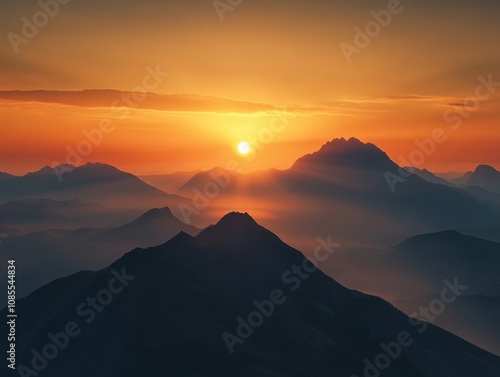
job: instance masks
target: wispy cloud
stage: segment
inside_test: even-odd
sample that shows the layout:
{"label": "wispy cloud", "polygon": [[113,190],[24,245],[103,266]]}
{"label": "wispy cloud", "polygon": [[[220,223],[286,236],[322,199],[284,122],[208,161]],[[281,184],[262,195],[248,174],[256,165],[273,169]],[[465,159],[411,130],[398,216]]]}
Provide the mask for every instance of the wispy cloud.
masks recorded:
{"label": "wispy cloud", "polygon": [[463,107],[463,97],[411,94],[364,97],[339,97],[319,102],[308,104],[275,104],[237,100],[210,96],[202,96],[191,94],[171,94],[145,93],[107,89],[91,89],[93,90],[71,91],[39,90],[29,91],[0,91],[0,99],[4,106],[29,106],[37,109],[37,104],[48,104],[53,105],[108,109],[119,107],[128,107],[141,111],[175,113],[208,114],[251,117],[273,115],[278,111],[300,116],[323,115],[353,117],[367,111],[371,113],[382,113],[391,111],[390,106],[406,103],[418,103],[444,107]]}
{"label": "wispy cloud", "polygon": [[[113,90],[95,90],[71,91],[48,91],[44,90],[26,91],[0,91],[0,99],[15,103],[43,103],[92,108],[103,108],[124,107],[129,102],[133,102],[136,109],[140,110],[189,113],[211,113],[229,115],[248,115],[246,116],[273,114],[277,111],[284,111],[300,115],[313,115],[317,114],[340,115],[349,115],[335,110],[331,106],[312,106],[292,104],[271,104],[197,95],[189,94],[173,94],[143,93]],[[140,100],[133,101],[134,98],[140,98]]]}

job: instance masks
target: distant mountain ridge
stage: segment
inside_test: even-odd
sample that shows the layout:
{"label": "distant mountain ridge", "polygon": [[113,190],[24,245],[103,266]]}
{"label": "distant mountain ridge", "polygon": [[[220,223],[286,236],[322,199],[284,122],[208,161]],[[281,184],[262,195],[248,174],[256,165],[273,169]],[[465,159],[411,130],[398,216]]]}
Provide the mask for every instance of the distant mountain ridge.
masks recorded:
{"label": "distant mountain ridge", "polygon": [[152,207],[158,207],[169,206],[175,211],[180,203],[186,203],[187,199],[179,195],[169,194],[147,184],[132,174],[124,172],[110,165],[99,163],[88,163],[63,174],[61,182],[53,169],[47,166],[37,171],[29,173],[23,176],[2,180],[0,187],[0,203],[14,200],[33,199],[42,199],[65,200],[78,199],[83,202],[97,203],[108,209],[130,210],[133,217]]}
{"label": "distant mountain ridge", "polygon": [[495,193],[500,194],[500,172],[490,166],[486,165],[479,165],[466,181],[462,185],[469,186],[478,186],[484,189]]}
{"label": "distant mountain ridge", "polygon": [[446,185],[450,186],[454,184],[445,179],[438,176],[434,173],[426,169],[420,169],[413,167],[404,167],[404,169],[408,171],[421,177],[421,178],[433,183]]}
{"label": "distant mountain ridge", "polygon": [[133,241],[136,247],[147,247],[159,244],[164,242],[168,239],[172,237],[174,232],[176,233],[182,231],[188,234],[195,235],[200,231],[194,226],[182,223],[178,218],[174,216],[168,207],[162,208],[155,208],[148,211],[132,222],[105,232],[97,237],[101,240],[114,246],[120,245],[129,246]]}
{"label": "distant mountain ridge", "polygon": [[[88,163],[82,166],[76,167],[73,170],[62,175],[63,179],[60,182],[53,168],[46,166],[37,171],[31,172],[23,176],[12,178],[4,182],[0,188],[0,199],[9,200],[21,198],[21,199],[44,195],[53,195],[56,193],[63,195],[65,192],[77,189],[81,186],[89,186],[117,182],[130,185],[129,190],[141,190],[145,193],[160,195],[164,193],[152,187],[147,185],[131,174],[123,172],[116,168],[110,165],[99,163]],[[122,194],[123,190],[118,190],[117,195]]]}
{"label": "distant mountain ridge", "polygon": [[[17,285],[17,297],[22,297],[40,286],[56,278],[73,273],[80,269],[99,269],[110,263],[127,251],[137,247],[149,247],[158,245],[165,242],[181,231],[195,236],[200,230],[191,225],[185,224],[173,215],[169,207],[151,209],[133,221],[122,226],[101,228],[55,229],[36,232],[26,234],[15,230],[8,224],[0,225],[0,232],[7,232],[10,236],[1,242],[0,255],[4,260],[14,257],[19,264],[23,266],[23,273],[31,278],[20,280]],[[3,298],[7,292],[0,292],[0,302],[6,302]],[[7,279],[5,270],[0,271],[0,277]]]}
{"label": "distant mountain ridge", "polygon": [[[399,176],[405,171],[376,146],[354,138],[346,139],[333,139],[313,153],[301,157],[287,170],[270,170],[239,175],[221,168],[198,173],[184,184],[177,195],[167,194],[145,183],[136,177],[104,164],[86,164],[65,175],[64,182],[55,184],[49,167],[25,176],[7,180],[0,188],[0,201],[21,197],[47,198],[61,200],[77,198],[86,202],[95,202],[117,211],[128,211],[126,220],[131,220],[150,208],[168,206],[182,221],[201,227],[215,220],[222,213],[234,209],[234,202],[241,206],[235,209],[243,211],[261,211],[265,207],[283,209],[285,215],[264,222],[288,237],[294,245],[308,247],[305,243],[318,232],[330,232],[332,228],[345,237],[343,242],[386,246],[402,240],[415,234],[433,232],[447,229],[488,228],[500,214],[500,207],[490,205],[499,202],[493,194],[466,187],[466,192],[444,185],[433,184],[415,174],[398,181],[395,192],[391,192],[385,174],[389,173]],[[215,182],[217,194],[206,198],[205,193]],[[192,208],[191,212],[182,211],[181,204],[186,208]],[[292,232],[289,223],[298,225]],[[355,228],[364,228],[363,232],[355,232]]]}
{"label": "distant mountain ridge", "polygon": [[331,263],[324,267],[328,273],[344,284],[352,288],[384,297],[409,314],[414,311],[440,293],[443,288],[443,280],[457,278],[459,282],[467,287],[457,304],[446,308],[447,316],[437,318],[436,324],[490,350],[500,355],[500,342],[497,335],[499,325],[494,323],[500,310],[500,298],[490,293],[497,292],[500,282],[500,243],[488,241],[449,230],[430,234],[413,236],[393,247],[384,249],[362,249],[336,253],[331,259]]}
{"label": "distant mountain ridge", "polygon": [[[325,234],[335,231],[344,243],[386,246],[399,242],[415,234],[470,227],[480,228],[490,226],[500,215],[500,208],[493,207],[469,193],[444,185],[433,183],[404,171],[376,146],[353,138],[348,139],[340,138],[327,143],[317,151],[300,158],[288,169],[232,175],[230,181],[215,197],[205,201],[208,208],[191,217],[194,224],[201,224],[213,221],[221,212],[235,209],[233,203],[242,204],[236,210],[260,212],[264,208],[275,208],[282,216],[263,218],[264,224],[287,236],[293,245],[306,249],[315,246],[303,240],[314,240],[318,233]],[[214,179],[204,179],[190,187],[192,197],[194,187],[202,193],[209,183],[213,183]],[[400,177],[393,193],[387,181],[387,173]]]}

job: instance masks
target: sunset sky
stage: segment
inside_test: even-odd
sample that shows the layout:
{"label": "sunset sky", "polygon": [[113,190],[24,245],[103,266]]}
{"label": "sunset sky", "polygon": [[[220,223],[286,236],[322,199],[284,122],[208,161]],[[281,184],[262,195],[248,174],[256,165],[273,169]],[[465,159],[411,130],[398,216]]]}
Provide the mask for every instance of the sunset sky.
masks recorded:
{"label": "sunset sky", "polygon": [[[245,0],[221,16],[211,0],[167,0],[163,1],[73,0],[63,5],[29,38],[14,46],[12,32],[23,39],[23,16],[32,21],[41,8],[37,2],[25,0],[0,4],[0,91],[0,123],[3,131],[0,141],[0,170],[19,175],[58,162],[65,164],[68,148],[75,149],[85,138],[83,131],[97,130],[104,121],[113,128],[78,162],[103,161],[136,174],[152,174],[220,167],[236,159],[246,171],[269,168],[287,168],[300,156],[313,151],[332,138],[352,136],[379,146],[401,166],[416,148],[415,139],[428,139],[436,128],[441,128],[448,138],[418,166],[437,171],[468,170],[483,162],[500,169],[498,120],[500,115],[500,2],[492,0],[458,1],[431,0],[402,1],[386,26],[348,61],[341,48],[341,43],[355,45],[356,26],[363,30],[375,12],[388,9],[388,1],[318,0]],[[115,106],[125,106],[124,97],[146,81],[154,95],[130,103],[137,108],[126,111]],[[251,158],[237,154],[237,143],[256,138]],[[12,93],[16,90],[45,92]],[[489,80],[499,84],[484,87]],[[61,94],[53,91],[77,91]]]}

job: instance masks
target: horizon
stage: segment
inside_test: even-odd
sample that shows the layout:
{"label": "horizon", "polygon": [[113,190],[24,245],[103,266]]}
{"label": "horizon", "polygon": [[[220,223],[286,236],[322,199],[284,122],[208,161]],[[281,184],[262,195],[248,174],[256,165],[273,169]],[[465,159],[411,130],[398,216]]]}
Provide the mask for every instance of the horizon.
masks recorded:
{"label": "horizon", "polygon": [[[220,166],[213,166],[206,169],[180,170],[161,170],[150,172],[145,172],[130,170],[117,164],[113,164],[105,161],[95,161],[90,160],[75,164],[61,162],[59,166],[69,165],[78,168],[90,164],[102,164],[111,166],[125,172],[131,173],[138,177],[145,176],[159,176],[173,174],[202,172],[220,168],[227,170],[233,170]],[[353,138],[364,144],[373,144],[383,152],[387,153],[377,145],[368,141],[359,140],[353,137],[339,137],[327,141],[317,149],[296,157],[288,166],[279,168],[274,166],[252,169],[254,170],[244,170],[240,164],[237,165],[239,169],[238,173],[242,174],[262,172],[275,169],[283,171],[290,169],[298,159],[306,155],[319,151],[326,144],[336,140],[348,140]],[[437,175],[442,174],[465,174],[469,172],[474,172],[479,166],[484,165],[489,166],[498,171],[500,170],[499,165],[483,163],[473,164],[467,164],[463,166],[470,166],[471,169],[461,170],[438,171],[429,169],[425,166],[418,166],[398,164],[389,154],[388,157],[402,168],[411,167],[423,170],[427,170],[432,173]],[[27,174],[37,172],[45,168],[49,168],[57,170],[58,165],[44,165],[33,168],[35,170],[23,170],[9,171],[2,168],[1,172],[16,176],[23,176]],[[239,156],[236,150],[234,159],[229,162],[239,161],[236,158],[240,157],[240,161],[244,161],[246,156]]]}

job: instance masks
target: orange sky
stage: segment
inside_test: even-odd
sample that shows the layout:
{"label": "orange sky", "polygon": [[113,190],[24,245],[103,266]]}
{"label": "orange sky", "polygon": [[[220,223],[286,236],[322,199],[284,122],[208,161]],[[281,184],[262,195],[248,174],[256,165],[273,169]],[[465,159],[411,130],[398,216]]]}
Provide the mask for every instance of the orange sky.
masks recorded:
{"label": "orange sky", "polygon": [[[476,95],[480,77],[500,82],[499,15],[500,5],[497,1],[434,1],[402,2],[388,24],[348,63],[339,45],[344,42],[354,45],[355,27],[364,28],[374,17],[369,12],[387,9],[388,1],[319,1],[279,0],[271,2],[261,0],[245,1],[220,19],[211,1],[104,1],[91,0],[60,5],[59,11],[15,52],[8,36],[0,41],[0,90],[47,90],[35,93],[0,93],[0,122],[3,132],[0,141],[0,170],[18,174],[66,160],[68,147],[74,149],[86,139],[82,132],[99,129],[104,119],[112,122],[113,131],[104,135],[79,162],[101,161],[138,174],[147,174],[223,166],[236,158],[246,171],[271,167],[286,168],[299,156],[315,150],[332,138],[353,136],[378,145],[400,164],[416,149],[415,140],[428,138],[437,127],[448,136],[419,166],[438,171],[467,170],[482,162],[500,168],[498,119],[500,111],[497,87],[482,90],[477,110],[471,111],[472,99],[464,105],[465,98]],[[36,2],[22,1],[0,5],[0,28],[3,35],[22,34],[23,17],[32,18],[40,9]],[[131,103],[138,108],[125,112],[112,106],[124,106],[121,92],[79,92],[86,89],[138,90],[148,75],[147,86],[159,95]],[[254,148],[252,161],[235,153],[238,141],[256,139],[261,148]],[[157,81],[151,80],[151,69],[170,73]],[[78,91],[58,95],[53,91]]]}

